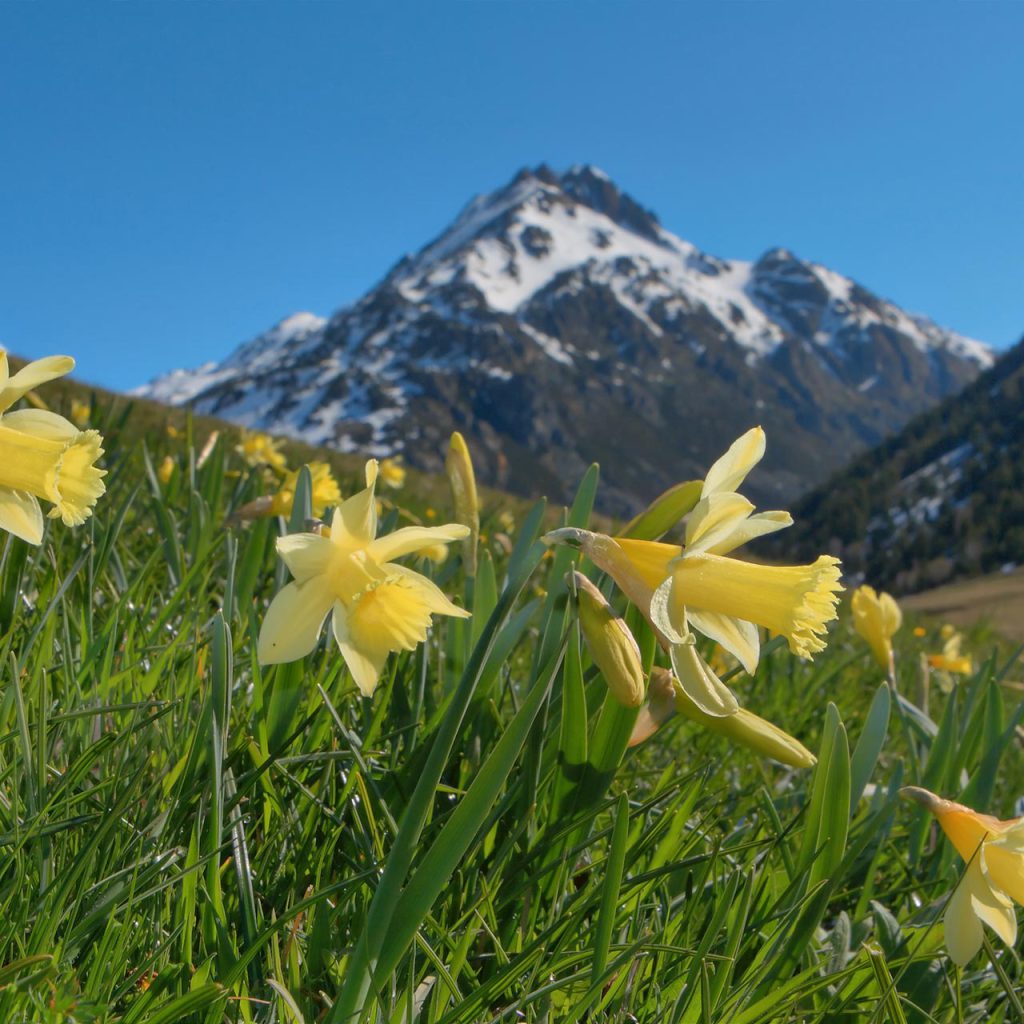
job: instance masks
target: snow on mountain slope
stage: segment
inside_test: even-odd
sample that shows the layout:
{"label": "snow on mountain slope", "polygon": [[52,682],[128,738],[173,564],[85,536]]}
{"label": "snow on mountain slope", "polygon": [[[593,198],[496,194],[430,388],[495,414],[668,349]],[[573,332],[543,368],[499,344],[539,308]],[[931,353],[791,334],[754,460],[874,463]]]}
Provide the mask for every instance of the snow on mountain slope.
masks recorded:
{"label": "snow on mountain slope", "polygon": [[[378,454],[404,449],[411,461],[434,466],[433,446],[444,429],[459,425],[487,450],[490,476],[510,486],[544,485],[556,492],[565,478],[592,457],[622,464],[623,508],[629,479],[668,482],[684,465],[698,462],[734,429],[731,425],[693,424],[694,417],[729,408],[735,417],[774,420],[797,434],[800,466],[781,467],[771,490],[789,494],[822,477],[835,451],[849,453],[899,426],[914,412],[960,386],[993,361],[988,347],[905,312],[830,269],[774,248],[755,262],[720,260],[673,234],[597,169],[579,165],[560,175],[545,166],[520,172],[506,187],[472,200],[441,236],[398,263],[377,287],[327,321],[308,313],[295,314],[218,363],[165,375],[137,392],[317,443]],[[646,452],[634,467],[625,448],[611,453],[582,439],[580,395],[615,421],[631,421],[616,443],[655,446],[667,428],[682,431],[682,451]],[[670,392],[699,378],[703,386],[684,409],[667,408]]]}

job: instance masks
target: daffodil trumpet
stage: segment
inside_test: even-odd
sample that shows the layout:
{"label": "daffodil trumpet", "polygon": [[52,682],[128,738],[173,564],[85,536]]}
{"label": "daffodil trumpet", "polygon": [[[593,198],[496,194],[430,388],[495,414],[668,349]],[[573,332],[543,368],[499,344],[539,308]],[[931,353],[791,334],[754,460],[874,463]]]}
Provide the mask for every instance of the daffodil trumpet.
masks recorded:
{"label": "daffodil trumpet", "polygon": [[738,659],[749,674],[755,671],[760,657],[759,625],[787,639],[792,653],[808,658],[824,649],[826,623],[836,617],[840,576],[838,559],[824,555],[807,566],[762,566],[726,556],[751,539],[785,528],[793,520],[783,511],[755,513],[753,504],[730,488],[737,486],[764,453],[764,433],[757,427],[737,440],[725,455],[712,466],[702,486],[702,495],[686,521],[684,545],[610,536],[574,528],[559,529],[545,535],[544,542],[574,544],[611,577],[650,622],[662,646],[669,651],[675,673],[686,694],[706,715],[734,715],[739,706],[733,694],[704,662],[696,666],[691,655],[695,631],[709,637]]}
{"label": "daffodil trumpet", "polygon": [[47,410],[35,408],[7,412],[10,406],[41,384],[70,372],[75,363],[70,357],[56,356],[31,362],[11,378],[5,352],[0,351],[0,459],[0,527],[32,544],[42,543],[43,521],[39,498],[51,502],[50,518],[60,518],[67,527],[81,525],[91,514],[96,501],[106,490],[102,479],[106,472],[94,465],[103,453],[102,438],[96,430],[81,430],[65,418]]}
{"label": "daffodil trumpet", "polygon": [[987,925],[1010,947],[1016,943],[1017,923],[1013,902],[1024,904],[1024,818],[1002,820],[940,797],[923,788],[907,787],[900,790],[900,795],[919,804],[935,816],[940,826],[966,864],[966,868],[947,903],[944,918],[945,943],[953,961],[962,966],[967,964],[981,948],[984,938],[983,925]]}
{"label": "daffodil trumpet", "polygon": [[393,561],[442,543],[464,540],[470,530],[459,524],[431,527],[406,527],[378,538],[375,490],[377,462],[371,459],[366,466],[367,487],[336,507],[328,536],[310,532],[288,535],[277,540],[277,551],[294,577],[272,600],[263,622],[257,646],[260,663],[271,664],[296,660],[313,651],[328,613],[332,615],[332,631],[341,654],[358,688],[366,696],[372,695],[390,652],[413,649],[425,640],[433,613],[466,618],[470,613],[452,603],[430,579]]}

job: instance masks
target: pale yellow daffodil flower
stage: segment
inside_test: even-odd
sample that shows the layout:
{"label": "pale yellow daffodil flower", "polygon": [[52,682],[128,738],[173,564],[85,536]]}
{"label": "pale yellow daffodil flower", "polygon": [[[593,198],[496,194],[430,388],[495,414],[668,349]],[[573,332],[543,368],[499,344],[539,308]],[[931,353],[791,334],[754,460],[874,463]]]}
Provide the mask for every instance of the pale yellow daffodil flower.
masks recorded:
{"label": "pale yellow daffodil flower", "polygon": [[1014,946],[1017,934],[1017,924],[1013,901],[1024,904],[1024,819],[1001,820],[937,796],[927,790],[916,787],[904,787],[901,795],[918,803],[933,814],[967,866],[946,907],[944,925],[946,946],[953,961],[962,966],[967,964],[981,948],[983,940],[983,924],[987,925],[1009,946]]}
{"label": "pale yellow daffodil flower", "polygon": [[686,695],[707,715],[733,715],[739,706],[733,694],[693,650],[695,638],[691,628],[715,641],[736,657],[749,674],[755,672],[761,652],[758,625],[787,638],[792,652],[806,658],[824,649],[825,624],[836,617],[840,576],[838,560],[826,555],[805,566],[773,566],[750,563],[726,556],[747,541],[792,525],[791,515],[780,510],[753,514],[754,505],[734,491],[764,454],[765,437],[759,426],[742,435],[709,470],[697,503],[686,520],[685,545],[612,537],[572,528],[557,529],[544,538],[549,543],[576,543],[597,566],[610,574],[629,599],[641,609],[670,653],[674,671]]}
{"label": "pale yellow daffodil flower", "polygon": [[266,465],[277,471],[282,472],[286,470],[286,457],[280,450],[281,441],[265,433],[254,431],[243,430],[236,450],[250,466]]}
{"label": "pale yellow daffodil flower", "polygon": [[69,373],[76,365],[70,356],[52,356],[29,363],[10,377],[6,352],[0,351],[0,528],[32,544],[41,544],[43,532],[43,520],[39,499],[50,501],[54,506],[48,513],[50,518],[61,518],[66,526],[81,525],[91,514],[96,501],[106,490],[102,480],[105,472],[94,465],[103,452],[101,435],[95,430],[82,430],[60,415],[38,408],[7,411],[13,404],[40,385]]}
{"label": "pale yellow daffodil flower", "polygon": [[[337,505],[341,500],[341,492],[328,464],[321,462],[310,462],[308,466],[311,477],[311,513],[315,519],[321,517],[327,508]],[[268,515],[289,516],[292,511],[299,470],[288,471],[276,494],[271,496]]]}
{"label": "pale yellow daffodil flower", "polygon": [[893,674],[893,657],[892,638],[902,625],[902,613],[895,599],[887,593],[875,590],[867,585],[862,585],[853,593],[851,605],[855,630],[868,644],[876,660],[885,671]]}
{"label": "pale yellow daffodil flower", "polygon": [[397,489],[403,487],[406,477],[406,470],[398,456],[381,459],[379,471],[379,478],[381,483],[392,489]]}
{"label": "pale yellow daffodil flower", "polygon": [[329,536],[302,532],[278,539],[277,550],[295,578],[274,597],[263,622],[258,643],[258,658],[263,665],[297,660],[312,651],[328,613],[332,613],[332,628],[337,645],[361,693],[372,695],[389,652],[412,649],[425,640],[432,613],[466,618],[470,613],[452,603],[434,583],[418,573],[393,561],[436,544],[463,540],[469,529],[456,523],[437,527],[407,527],[378,538],[375,493],[377,462],[371,459],[366,466],[367,487],[341,504],[334,512]]}

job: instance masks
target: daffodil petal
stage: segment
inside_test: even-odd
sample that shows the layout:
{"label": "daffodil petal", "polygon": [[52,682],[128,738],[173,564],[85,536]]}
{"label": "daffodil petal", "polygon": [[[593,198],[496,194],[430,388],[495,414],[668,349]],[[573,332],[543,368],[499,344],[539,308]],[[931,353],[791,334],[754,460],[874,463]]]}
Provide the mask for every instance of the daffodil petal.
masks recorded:
{"label": "daffodil petal", "polygon": [[459,524],[450,524],[436,527],[406,527],[376,539],[368,546],[367,554],[380,565],[439,543],[447,543],[462,540],[470,535],[469,527]]}
{"label": "daffodil petal", "polygon": [[366,488],[341,503],[335,510],[331,525],[331,540],[336,546],[346,549],[367,547],[375,538],[377,527],[376,500],[374,490],[374,482],[370,482]]}
{"label": "daffodil petal", "polygon": [[1024,825],[1015,825],[998,837],[985,843],[986,870],[995,885],[1019,903],[1024,904]]}
{"label": "daffodil petal", "polygon": [[51,356],[29,363],[7,381],[0,393],[0,413],[7,409],[27,393],[42,384],[65,375],[75,368],[75,360],[68,356]]}
{"label": "daffodil petal", "polygon": [[701,499],[695,507],[687,523],[685,541],[686,551],[705,550],[712,546],[725,542],[754,509],[754,505],[739,493],[716,491]]}
{"label": "daffodil petal", "polygon": [[763,456],[765,451],[765,435],[763,429],[759,426],[748,431],[735,441],[723,456],[713,464],[706,475],[702,491],[702,497],[718,491],[734,491]]}
{"label": "daffodil petal", "polygon": [[883,628],[890,637],[902,626],[902,613],[898,604],[890,594],[883,592],[879,596],[879,605]]}
{"label": "daffodil petal", "polygon": [[297,582],[302,582],[319,573],[325,572],[335,549],[329,538],[309,533],[300,533],[285,536],[278,539],[276,543],[277,551]]}
{"label": "daffodil petal", "polygon": [[358,648],[354,643],[348,630],[347,613],[339,601],[334,606],[332,625],[334,636],[343,658],[358,688],[364,696],[369,697],[373,694],[387,658],[387,652],[379,653],[375,656]]}
{"label": "daffodil petal", "polygon": [[79,428],[62,416],[47,410],[29,408],[7,413],[3,416],[3,425],[28,433],[53,440],[63,441],[70,440],[80,433]]}
{"label": "daffodil petal", "polygon": [[674,579],[670,575],[656,588],[650,600],[650,621],[663,635],[670,644],[692,643],[693,639],[688,626],[686,609],[679,598],[678,588],[674,587]]}
{"label": "daffodil petal", "polygon": [[696,609],[689,607],[687,613],[689,622],[692,627],[719,644],[739,660],[748,673],[753,674],[756,670],[759,659],[760,640],[757,626],[749,622],[720,613]]}
{"label": "daffodil petal", "polygon": [[6,387],[9,380],[9,366],[7,354],[5,350],[0,350],[0,393]]}
{"label": "daffodil petal", "polygon": [[968,868],[964,880],[967,887],[972,911],[983,923],[988,925],[1009,947],[1016,942],[1017,927],[1016,918],[1010,899],[998,889],[994,888],[985,874],[984,866],[985,852],[983,847]]}
{"label": "daffodil petal", "polygon": [[769,534],[793,525],[792,515],[784,511],[767,511],[756,514],[736,523],[732,531],[720,541],[704,545],[704,550],[714,554],[726,554],[757,537]]}
{"label": "daffodil petal", "polygon": [[981,947],[983,940],[983,928],[979,918],[973,909],[967,875],[965,875],[950,897],[944,916],[945,943],[951,959],[960,966],[964,966],[974,957]]}
{"label": "daffodil petal", "polygon": [[264,618],[258,641],[258,658],[262,665],[294,661],[311,652],[316,645],[323,622],[335,599],[325,575],[318,575],[301,582],[289,583],[274,597]]}
{"label": "daffodil petal", "polygon": [[735,714],[739,707],[734,695],[718,678],[711,668],[704,663],[693,644],[673,644],[669,650],[674,674],[685,694],[702,711],[711,716],[720,717]]}
{"label": "daffodil petal", "polygon": [[0,529],[5,530],[30,544],[37,545],[41,543],[43,532],[43,517],[39,503],[35,496],[27,493],[9,488],[0,488]]}
{"label": "daffodil petal", "polygon": [[423,600],[431,613],[466,618],[472,615],[469,611],[454,604],[435,583],[421,574],[404,566],[391,564],[386,567],[389,576],[398,575],[406,579]]}

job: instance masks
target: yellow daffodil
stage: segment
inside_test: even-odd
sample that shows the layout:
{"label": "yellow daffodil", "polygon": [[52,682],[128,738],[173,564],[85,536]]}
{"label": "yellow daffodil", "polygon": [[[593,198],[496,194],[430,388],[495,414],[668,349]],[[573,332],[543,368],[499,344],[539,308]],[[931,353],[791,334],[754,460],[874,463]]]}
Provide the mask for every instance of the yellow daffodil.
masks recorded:
{"label": "yellow daffodil", "polygon": [[404,485],[406,477],[406,470],[399,457],[381,459],[379,471],[379,480],[388,487],[394,489],[400,488]]}
{"label": "yellow daffodil", "polygon": [[893,658],[892,637],[902,626],[902,613],[895,599],[886,592],[878,591],[867,585],[862,585],[854,591],[851,603],[854,626],[857,632],[868,644],[876,660],[883,669],[891,674],[893,670]]}
{"label": "yellow daffodil", "polygon": [[81,428],[87,427],[89,420],[91,410],[89,402],[83,401],[76,398],[72,398],[71,403],[71,419],[75,424]]}
{"label": "yellow daffodil", "polygon": [[768,566],[725,557],[748,540],[786,527],[793,521],[787,512],[753,513],[754,505],[730,488],[738,486],[764,453],[764,433],[756,427],[736,441],[709,470],[698,501],[687,519],[684,545],[611,537],[573,528],[556,530],[544,537],[547,543],[567,542],[578,545],[591,560],[610,575],[649,620],[663,645],[669,649],[677,679],[699,709],[710,715],[731,715],[739,708],[734,696],[702,660],[693,658],[694,635],[691,627],[721,645],[752,674],[757,668],[760,650],[759,625],[788,639],[791,652],[806,658],[824,649],[825,623],[835,618],[840,587],[838,560],[824,555],[808,566]]}
{"label": "yellow daffodil", "polygon": [[939,797],[927,790],[916,787],[905,787],[900,794],[931,811],[967,866],[947,905],[944,920],[946,946],[954,962],[965,966],[980,949],[983,939],[982,924],[986,924],[1010,947],[1016,942],[1017,924],[1013,901],[1024,904],[1024,819],[1001,820]]}
{"label": "yellow daffodil", "polygon": [[464,558],[467,575],[476,576],[477,548],[480,527],[478,498],[474,470],[468,447],[461,433],[455,431],[451,436],[446,462],[446,470],[452,492],[456,521],[468,527],[469,532],[464,548]]}
{"label": "yellow daffodil", "polygon": [[[308,463],[311,476],[312,487],[311,498],[312,516],[319,518],[328,507],[338,505],[341,500],[340,490],[328,464],[321,462]],[[277,492],[272,497],[270,505],[270,515],[290,516],[292,510],[299,471],[294,469],[287,474]]]}
{"label": "yellow daffodil", "polygon": [[275,470],[283,472],[286,468],[286,458],[280,450],[281,442],[267,434],[255,431],[243,430],[236,450],[250,466],[257,466],[266,465]]}
{"label": "yellow daffodil", "polygon": [[29,363],[12,377],[9,372],[6,352],[0,351],[0,452],[0,527],[32,544],[42,543],[43,521],[38,498],[54,503],[48,517],[60,517],[66,526],[80,525],[91,515],[93,506],[105,489],[102,479],[105,473],[94,465],[103,452],[101,435],[95,430],[82,431],[64,417],[42,409],[7,410],[33,388],[70,372],[76,364],[69,356],[53,356]]}
{"label": "yellow daffodil", "polygon": [[580,628],[590,654],[615,699],[625,707],[639,707],[643,702],[646,687],[639,648],[634,637],[622,618],[614,611],[598,588],[585,576],[577,571],[568,576],[576,592]]}
{"label": "yellow daffodil", "polygon": [[466,618],[469,613],[453,604],[433,582],[416,572],[392,561],[435,544],[465,539],[469,529],[456,523],[437,527],[407,527],[378,538],[374,490],[378,464],[372,459],[366,466],[367,487],[336,507],[328,536],[307,532],[279,538],[276,549],[295,578],[272,599],[258,639],[258,657],[262,664],[288,662],[303,657],[313,649],[327,615],[331,612],[334,637],[359,690],[367,696],[372,695],[389,652],[412,649],[425,640],[432,613]]}
{"label": "yellow daffodil", "polygon": [[170,455],[166,455],[157,470],[157,476],[161,483],[165,485],[169,482],[173,474],[175,467],[174,459]]}
{"label": "yellow daffodil", "polygon": [[921,638],[927,635],[927,631],[924,627],[918,626],[913,629],[913,633],[914,637]]}
{"label": "yellow daffodil", "polygon": [[973,671],[973,663],[971,657],[961,653],[963,639],[962,635],[951,626],[944,626],[940,634],[944,640],[943,651],[939,654],[929,655],[927,659],[929,666],[939,671],[954,674],[970,675]]}

